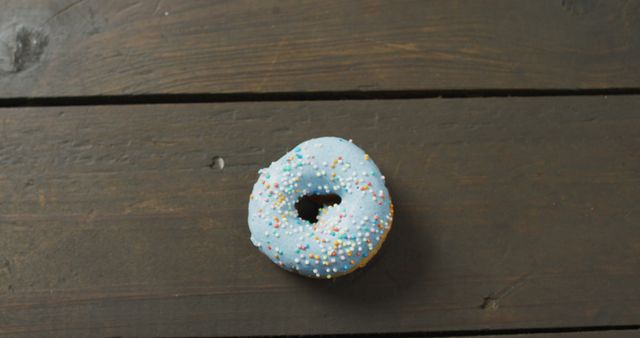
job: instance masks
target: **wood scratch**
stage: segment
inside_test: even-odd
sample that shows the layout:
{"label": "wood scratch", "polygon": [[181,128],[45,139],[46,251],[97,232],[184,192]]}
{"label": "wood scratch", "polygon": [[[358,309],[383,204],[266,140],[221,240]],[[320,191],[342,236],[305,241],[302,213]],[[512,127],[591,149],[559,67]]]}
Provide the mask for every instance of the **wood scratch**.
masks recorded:
{"label": "wood scratch", "polygon": [[375,43],[395,50],[412,51],[420,51],[420,50],[416,45],[415,43],[390,43],[372,39],[368,38],[363,40]]}
{"label": "wood scratch", "polygon": [[86,1],[87,0],[76,0],[78,1],[74,2],[63,8],[57,12],[46,21],[45,24],[48,23],[54,19],[68,12],[72,9],[76,7],[82,3]]}
{"label": "wood scratch", "polygon": [[398,43],[386,43],[385,45],[391,48],[408,51],[420,51],[414,43],[396,44]]}
{"label": "wood scratch", "polygon": [[8,137],[7,130],[7,125],[6,127],[7,122],[7,118],[5,115],[2,120],[2,139],[6,141],[7,141]]}
{"label": "wood scratch", "polygon": [[401,163],[401,161],[398,161],[396,164],[396,165],[393,172],[392,177],[397,177],[398,173],[400,169]]}
{"label": "wood scratch", "polygon": [[39,204],[41,208],[44,208],[46,204],[46,199],[45,194],[43,190],[39,190],[38,199]]}
{"label": "wood scratch", "polygon": [[275,67],[278,62],[283,49],[282,47],[286,45],[288,43],[285,37],[282,37],[275,48],[275,54],[272,60],[271,60],[269,69],[266,74],[258,85],[256,90],[258,91],[262,90],[262,89],[264,85],[273,75]]}
{"label": "wood scratch", "polygon": [[91,223],[95,220],[95,216],[96,214],[94,209],[91,209],[86,215],[83,220],[84,225],[90,224]]}
{"label": "wood scratch", "polygon": [[135,7],[140,7],[142,5],[142,1],[137,1],[137,2],[130,4],[129,4],[122,8],[118,10],[118,13],[121,13]]}
{"label": "wood scratch", "polygon": [[504,262],[510,254],[511,252],[511,242],[508,242],[507,245],[506,249],[503,252],[502,256],[500,260],[502,262]]}
{"label": "wood scratch", "polygon": [[124,59],[123,61],[118,68],[118,72],[122,72],[123,71],[125,67],[129,66],[130,57],[132,53],[132,49],[130,48],[128,48],[124,57]]}
{"label": "wood scratch", "polygon": [[157,0],[153,14],[153,15],[157,15],[158,11],[159,11],[161,6],[160,6],[162,2],[162,0]]}
{"label": "wood scratch", "polygon": [[480,307],[483,309],[487,309],[494,310],[498,309],[500,305],[499,302],[507,296],[520,287],[529,279],[530,274],[525,273],[508,285],[508,286],[489,296],[484,298],[482,305]]}

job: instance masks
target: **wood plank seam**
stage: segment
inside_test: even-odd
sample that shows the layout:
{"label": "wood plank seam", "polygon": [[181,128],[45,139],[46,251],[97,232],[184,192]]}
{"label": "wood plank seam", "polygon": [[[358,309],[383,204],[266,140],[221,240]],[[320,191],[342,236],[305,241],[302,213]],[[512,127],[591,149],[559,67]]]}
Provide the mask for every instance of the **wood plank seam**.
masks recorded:
{"label": "wood plank seam", "polygon": [[95,96],[47,97],[0,98],[0,108],[25,107],[95,106],[102,106],[164,104],[253,102],[315,101],[331,101],[392,100],[415,99],[455,99],[534,97],[617,96],[640,95],[640,88],[609,88],[607,89],[585,89],[577,90],[555,89],[542,90],[526,89],[482,90],[426,90],[382,91],[351,91],[297,92],[251,93],[189,94],[166,94]]}

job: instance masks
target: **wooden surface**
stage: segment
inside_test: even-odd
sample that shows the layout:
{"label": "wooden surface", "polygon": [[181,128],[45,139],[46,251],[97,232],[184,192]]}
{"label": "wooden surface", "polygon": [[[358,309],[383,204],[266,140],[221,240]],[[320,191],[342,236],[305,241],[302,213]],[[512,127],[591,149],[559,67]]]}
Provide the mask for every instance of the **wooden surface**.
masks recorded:
{"label": "wooden surface", "polygon": [[[637,204],[640,199],[640,96],[585,97],[242,103],[0,109],[0,335],[11,337],[213,336],[399,332],[634,325],[640,324],[640,209]],[[397,211],[393,229],[377,258],[365,269],[334,281],[308,280],[278,269],[252,247],[246,222],[248,197],[258,171],[298,142],[322,134],[350,138],[367,150],[386,176]],[[209,167],[215,155],[224,158],[224,169]]]}
{"label": "wooden surface", "polygon": [[[454,335],[545,338],[640,337],[640,71],[640,0],[326,1],[0,0],[0,191],[0,337],[198,337],[256,335],[407,333],[411,336]],[[326,134],[350,138],[367,150],[385,174],[397,211],[394,227],[378,256],[363,270],[334,281],[308,280],[278,269],[251,246],[246,222],[248,197],[258,171],[303,140]]]}
{"label": "wooden surface", "polygon": [[508,335],[486,336],[486,338],[635,338],[640,337],[640,330],[606,330],[608,331],[586,332],[555,333],[526,334]]}
{"label": "wooden surface", "polygon": [[640,0],[601,1],[590,0],[386,1],[192,1],[0,0],[0,98],[102,95],[200,93],[244,93],[344,91],[533,89],[577,89],[640,88]]}

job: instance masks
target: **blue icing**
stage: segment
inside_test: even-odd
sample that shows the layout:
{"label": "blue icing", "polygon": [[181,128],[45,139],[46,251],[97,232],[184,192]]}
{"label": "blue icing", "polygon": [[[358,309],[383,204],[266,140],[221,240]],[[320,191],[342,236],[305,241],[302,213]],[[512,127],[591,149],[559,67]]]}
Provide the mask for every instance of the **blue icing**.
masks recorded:
{"label": "blue icing", "polygon": [[[323,137],[305,141],[266,168],[259,171],[260,176],[250,196],[248,221],[251,232],[251,242],[276,264],[285,269],[308,277],[331,278],[348,273],[369,260],[383,242],[391,226],[393,214],[393,207],[382,175],[375,164],[364,151],[349,141],[335,137]],[[322,208],[315,225],[299,217],[294,204],[304,195],[338,194],[342,200],[340,204]]]}

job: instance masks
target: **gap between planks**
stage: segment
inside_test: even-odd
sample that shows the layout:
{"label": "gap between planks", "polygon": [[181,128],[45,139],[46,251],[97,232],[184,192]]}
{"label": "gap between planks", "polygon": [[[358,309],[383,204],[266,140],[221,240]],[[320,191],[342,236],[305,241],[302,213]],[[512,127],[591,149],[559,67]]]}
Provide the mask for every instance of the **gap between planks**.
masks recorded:
{"label": "gap between planks", "polygon": [[640,95],[640,88],[610,88],[608,89],[586,89],[578,90],[556,89],[502,89],[488,90],[480,89],[458,90],[414,90],[392,91],[337,91],[303,92],[244,93],[224,93],[214,94],[204,93],[182,94],[153,94],[131,95],[82,96],[54,97],[36,97],[0,98],[0,108],[27,107],[87,106],[124,105],[168,104],[248,102],[310,101],[393,100],[446,98],[489,98],[512,97],[548,97],[571,96],[599,96]]}

